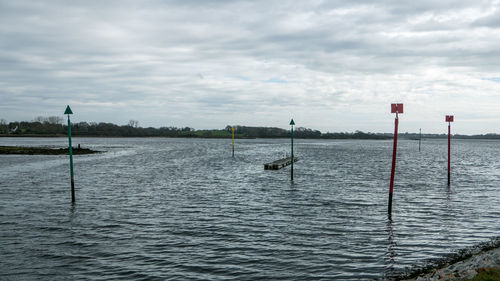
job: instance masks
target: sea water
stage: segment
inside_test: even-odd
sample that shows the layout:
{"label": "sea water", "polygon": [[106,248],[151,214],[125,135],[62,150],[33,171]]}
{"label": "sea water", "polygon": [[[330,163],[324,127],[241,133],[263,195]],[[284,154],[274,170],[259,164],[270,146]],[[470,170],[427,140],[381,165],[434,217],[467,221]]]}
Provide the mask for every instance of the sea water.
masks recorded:
{"label": "sea water", "polygon": [[[119,138],[73,138],[73,144],[105,152],[99,154],[74,156],[75,166],[76,205],[71,204],[68,156],[20,155],[0,155],[0,280],[76,280],[80,279],[103,280],[283,280],[357,280],[390,278],[409,268],[413,268],[500,235],[500,141],[452,139],[451,186],[447,185],[447,139],[423,140],[421,153],[417,141],[403,140],[399,141],[394,192],[392,221],[387,218],[387,207],[393,140],[295,140],[294,153],[301,159],[294,164],[294,181],[290,182],[290,166],[276,171],[264,170],[263,164],[282,158],[291,152],[288,139],[270,139],[236,140],[235,158],[231,157],[231,139]],[[0,138],[0,145],[67,147],[66,138]]]}

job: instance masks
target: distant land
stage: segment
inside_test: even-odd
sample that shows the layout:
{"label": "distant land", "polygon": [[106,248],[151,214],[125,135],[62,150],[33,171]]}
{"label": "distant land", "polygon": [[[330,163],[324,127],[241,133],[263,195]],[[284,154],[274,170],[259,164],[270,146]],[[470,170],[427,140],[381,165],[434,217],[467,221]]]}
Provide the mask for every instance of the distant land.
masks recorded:
{"label": "distant land", "polygon": [[[0,146],[0,154],[13,154],[36,155],[67,155],[69,152],[69,148],[62,148],[56,149],[58,148],[35,147],[4,146]],[[72,153],[75,155],[88,154],[101,153],[101,151],[96,151],[86,148],[81,148],[79,146],[72,149]]]}
{"label": "distant land", "polygon": [[[128,125],[118,125],[110,123],[83,122],[73,123],[71,126],[72,136],[81,137],[147,137],[200,138],[231,138],[231,126],[227,126],[222,129],[202,130],[198,130],[188,127],[179,128],[175,127],[162,127],[158,128],[148,127],[145,128],[138,126],[139,121],[131,120]],[[67,135],[67,125],[63,125],[63,117],[38,117],[32,121],[12,122],[8,123],[4,120],[0,120],[0,137],[62,137]],[[299,127],[294,129],[294,137],[306,139],[393,139],[393,133],[375,133],[358,131],[352,132],[332,132],[323,133],[318,130],[308,128]],[[290,131],[281,128],[271,127],[259,127],[241,126],[235,126],[235,138],[290,138]],[[466,135],[454,134],[453,138],[472,139],[500,139],[500,134]],[[404,139],[412,139],[416,140],[420,137],[418,133],[406,133],[399,133],[398,137]],[[446,138],[447,134],[422,134],[422,138]]]}

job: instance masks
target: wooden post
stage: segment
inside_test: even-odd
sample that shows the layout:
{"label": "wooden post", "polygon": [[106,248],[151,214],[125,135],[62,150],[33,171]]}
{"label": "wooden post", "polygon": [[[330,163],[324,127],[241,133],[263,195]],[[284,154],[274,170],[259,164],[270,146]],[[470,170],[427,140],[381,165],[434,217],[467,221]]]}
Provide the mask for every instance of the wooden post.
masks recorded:
{"label": "wooden post", "polygon": [[421,150],[421,138],[422,140],[421,128],[419,131],[419,153]]}

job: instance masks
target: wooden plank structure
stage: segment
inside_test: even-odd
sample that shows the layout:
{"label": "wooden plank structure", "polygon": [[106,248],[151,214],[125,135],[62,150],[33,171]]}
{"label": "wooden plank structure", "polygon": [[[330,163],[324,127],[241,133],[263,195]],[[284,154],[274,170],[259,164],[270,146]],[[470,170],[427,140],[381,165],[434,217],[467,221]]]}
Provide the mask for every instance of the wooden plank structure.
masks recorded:
{"label": "wooden plank structure", "polygon": [[[268,163],[264,164],[264,169],[267,170],[277,170],[287,166],[291,164],[291,157],[287,157],[287,158],[280,159],[273,162]],[[299,160],[298,157],[294,157],[294,162],[296,162]]]}

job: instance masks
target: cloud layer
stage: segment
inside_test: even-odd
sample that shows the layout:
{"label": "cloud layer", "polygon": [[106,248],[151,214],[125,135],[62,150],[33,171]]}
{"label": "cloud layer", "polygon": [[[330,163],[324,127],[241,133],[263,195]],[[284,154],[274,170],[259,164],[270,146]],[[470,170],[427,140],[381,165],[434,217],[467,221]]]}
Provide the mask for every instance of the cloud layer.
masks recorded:
{"label": "cloud layer", "polygon": [[499,132],[500,75],[500,1],[298,1],[192,1],[3,1],[0,6],[0,117],[9,120],[30,120],[39,115],[61,115],[67,103],[72,106],[75,121],[101,121],[125,124],[130,118],[139,120],[141,126],[188,126],[198,128],[221,128],[228,124],[256,125],[286,127],[291,117],[301,126],[328,131],[354,131],[391,132],[393,124],[389,109],[392,102],[405,102],[405,113],[401,117],[400,128],[404,131],[445,132],[444,114],[455,114],[454,132],[469,133]]}

